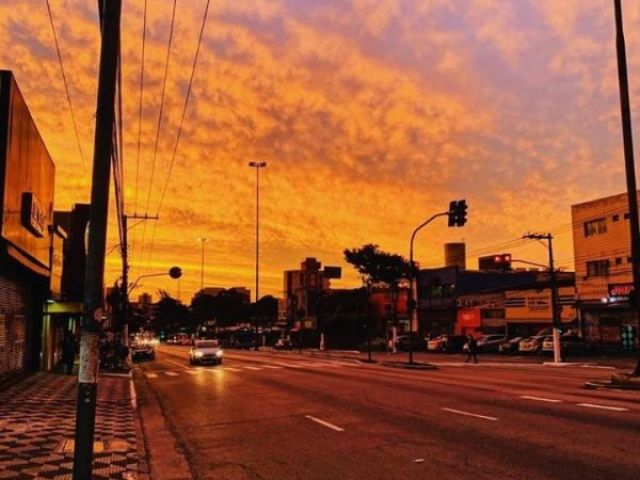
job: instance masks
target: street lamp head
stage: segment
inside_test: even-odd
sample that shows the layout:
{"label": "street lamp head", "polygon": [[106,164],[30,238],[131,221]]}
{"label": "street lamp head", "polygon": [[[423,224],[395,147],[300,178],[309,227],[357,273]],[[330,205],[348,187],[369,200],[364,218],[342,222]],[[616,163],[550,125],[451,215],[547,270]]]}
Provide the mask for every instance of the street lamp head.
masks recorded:
{"label": "street lamp head", "polygon": [[199,237],[198,240],[199,241],[203,243],[208,242],[211,240],[207,237]]}
{"label": "street lamp head", "polygon": [[255,161],[251,161],[250,163],[249,161],[249,166],[252,167],[259,168],[266,167],[267,163],[264,161],[257,162]]}

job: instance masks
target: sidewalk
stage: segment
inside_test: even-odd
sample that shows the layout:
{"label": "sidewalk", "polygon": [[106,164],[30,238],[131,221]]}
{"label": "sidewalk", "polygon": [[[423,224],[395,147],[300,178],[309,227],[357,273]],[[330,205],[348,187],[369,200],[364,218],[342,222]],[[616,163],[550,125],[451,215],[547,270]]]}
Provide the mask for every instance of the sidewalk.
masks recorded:
{"label": "sidewalk", "polygon": [[[592,355],[594,356],[568,357],[565,360],[567,364],[590,366],[594,368],[605,368],[625,370],[632,370],[636,364],[636,357],[629,355]],[[488,354],[478,354],[479,363],[487,365],[535,365],[544,366],[545,362],[549,362],[553,359],[549,356],[529,355],[514,355]],[[447,354],[434,352],[414,351],[414,361],[427,364],[442,365],[464,362],[467,354]],[[327,350],[322,352],[317,349],[303,349],[303,355],[315,357],[336,358],[348,359],[361,361],[367,359],[367,353],[348,350]],[[372,359],[381,363],[406,363],[408,359],[408,352],[399,352],[395,354],[377,351],[372,353]],[[300,355],[297,349],[286,351],[271,350],[274,352]]]}
{"label": "sidewalk", "polygon": [[[39,479],[71,479],[73,464],[73,446],[76,404],[77,376],[51,373],[36,373],[0,392],[0,479],[24,480]],[[132,480],[138,478],[138,448],[136,440],[135,420],[131,400],[129,377],[111,377],[102,375],[99,380],[94,452],[94,480]]]}

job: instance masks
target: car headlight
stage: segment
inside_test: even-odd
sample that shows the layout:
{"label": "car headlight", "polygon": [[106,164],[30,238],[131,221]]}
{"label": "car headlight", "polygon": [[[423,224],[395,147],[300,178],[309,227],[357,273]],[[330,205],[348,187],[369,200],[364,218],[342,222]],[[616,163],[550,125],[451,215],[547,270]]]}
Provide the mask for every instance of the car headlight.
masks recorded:
{"label": "car headlight", "polygon": [[221,358],[223,355],[223,351],[221,350],[217,350],[216,352],[216,356],[219,358]]}
{"label": "car headlight", "polygon": [[195,353],[195,357],[198,358],[199,358],[203,357],[204,353],[200,351],[196,351]]}

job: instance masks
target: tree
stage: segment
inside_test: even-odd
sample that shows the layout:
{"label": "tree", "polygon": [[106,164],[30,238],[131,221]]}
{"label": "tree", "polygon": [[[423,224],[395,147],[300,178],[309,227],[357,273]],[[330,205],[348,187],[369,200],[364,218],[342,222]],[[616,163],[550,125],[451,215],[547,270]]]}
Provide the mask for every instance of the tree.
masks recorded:
{"label": "tree", "polygon": [[394,325],[397,325],[397,310],[396,306],[400,285],[404,280],[408,279],[411,272],[410,262],[401,255],[385,252],[379,249],[378,245],[372,244],[366,244],[359,248],[347,249],[344,251],[345,259],[350,264],[358,271],[362,278],[364,286],[369,290],[374,286],[385,286],[390,289],[392,297],[392,308],[391,312]]}
{"label": "tree", "polygon": [[202,325],[211,320],[217,319],[218,313],[218,305],[217,298],[212,295],[200,293],[193,298],[191,305],[191,310],[194,322],[198,325]]}
{"label": "tree", "polygon": [[191,316],[188,308],[177,300],[171,297],[169,293],[163,290],[159,290],[160,299],[157,304],[154,321],[154,326],[157,331],[164,330],[175,330],[181,327],[191,327]]}
{"label": "tree", "polygon": [[218,322],[218,326],[230,326],[247,321],[249,312],[249,307],[247,297],[234,289],[228,289],[221,292],[215,297],[216,301],[216,314]]}
{"label": "tree", "polygon": [[278,317],[278,300],[274,297],[270,295],[267,295],[259,299],[259,300],[255,305],[252,313],[260,319],[265,320],[269,323],[273,323],[277,321]]}

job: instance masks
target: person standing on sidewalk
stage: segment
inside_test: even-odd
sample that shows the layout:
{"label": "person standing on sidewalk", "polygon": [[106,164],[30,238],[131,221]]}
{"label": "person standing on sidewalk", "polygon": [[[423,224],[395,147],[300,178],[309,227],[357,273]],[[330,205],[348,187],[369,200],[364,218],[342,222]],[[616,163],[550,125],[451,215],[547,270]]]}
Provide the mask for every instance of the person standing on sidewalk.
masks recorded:
{"label": "person standing on sidewalk", "polygon": [[66,331],[64,336],[63,343],[63,362],[66,368],[66,373],[70,375],[72,374],[75,361],[76,354],[77,348],[76,341],[75,337],[71,331]]}
{"label": "person standing on sidewalk", "polygon": [[468,339],[467,346],[468,350],[468,354],[465,363],[467,363],[471,360],[472,356],[476,365],[478,362],[477,355],[478,347],[477,342],[473,336],[469,334]]}

